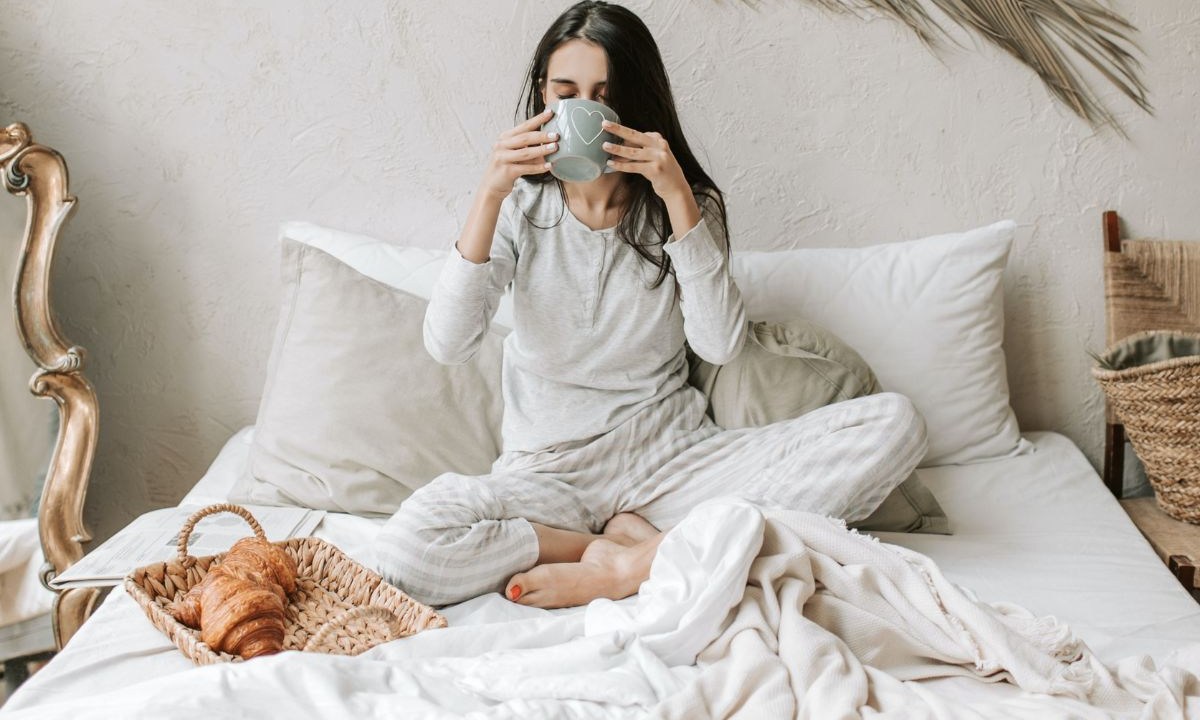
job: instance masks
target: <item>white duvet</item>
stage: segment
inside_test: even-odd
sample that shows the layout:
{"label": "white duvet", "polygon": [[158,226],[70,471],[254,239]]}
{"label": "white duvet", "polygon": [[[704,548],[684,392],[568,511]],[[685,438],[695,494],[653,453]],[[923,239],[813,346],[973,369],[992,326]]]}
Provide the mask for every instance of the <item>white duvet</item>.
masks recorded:
{"label": "white duvet", "polygon": [[536,718],[711,717],[783,718],[932,717],[942,718],[1075,717],[1200,718],[1200,643],[1170,654],[1161,668],[1142,655],[1106,667],[1066,627],[1049,617],[1037,618],[1016,605],[981,602],[948,580],[928,557],[848,530],[841,523],[805,512],[761,511],[742,502],[720,501],[700,506],[665,538],[648,580],[637,597],[621,602],[595,601],[583,612],[546,613],[483,597],[457,607],[455,613],[478,611],[471,625],[454,625],[381,646],[355,658],[289,652],[244,663],[203,667],[71,701],[43,703],[11,718],[165,717],[177,718],[490,717]]}

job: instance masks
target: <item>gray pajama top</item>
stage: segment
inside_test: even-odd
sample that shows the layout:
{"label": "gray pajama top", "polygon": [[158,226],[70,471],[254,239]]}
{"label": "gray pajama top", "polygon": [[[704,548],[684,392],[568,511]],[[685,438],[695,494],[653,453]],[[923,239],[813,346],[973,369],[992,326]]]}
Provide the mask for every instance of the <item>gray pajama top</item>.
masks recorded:
{"label": "gray pajama top", "polygon": [[[591,230],[568,210],[555,184],[539,185],[518,179],[512,193],[502,202],[488,262],[472,263],[454,246],[433,290],[424,320],[424,345],[435,360],[448,365],[468,362],[481,344],[504,292],[513,292],[514,329],[505,339],[502,366],[503,450],[532,452],[605,434],[644,407],[660,401],[686,384],[688,372],[684,340],[698,356],[715,364],[725,364],[739,352],[746,337],[745,311],[740,293],[730,274],[720,224],[710,203],[700,196],[701,221],[677,240],[673,232],[663,247],[673,262],[675,277],[650,290],[658,270],[617,237],[614,228]],[[653,230],[646,229],[648,243],[653,240]]]}

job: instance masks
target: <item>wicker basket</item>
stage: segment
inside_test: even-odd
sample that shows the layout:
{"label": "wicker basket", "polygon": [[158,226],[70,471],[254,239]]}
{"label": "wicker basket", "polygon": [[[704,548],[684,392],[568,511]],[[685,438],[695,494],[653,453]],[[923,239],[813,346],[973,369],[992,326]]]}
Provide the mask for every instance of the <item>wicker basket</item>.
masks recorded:
{"label": "wicker basket", "polygon": [[1101,365],[1093,368],[1092,373],[1103,389],[1117,417],[1123,424],[1136,453],[1143,463],[1160,507],[1174,518],[1200,524],[1200,335],[1180,332],[1154,331],[1131,335],[1109,347],[1099,358]]}
{"label": "wicker basket", "polygon": [[[446,621],[437,611],[414,600],[330,544],[311,536],[272,543],[281,547],[297,561],[297,590],[290,594],[286,612],[284,650],[299,650],[356,656],[375,645],[427,629],[446,627]],[[210,567],[225,555],[190,557],[187,552],[187,542],[198,520],[219,512],[232,512],[246,519],[257,536],[265,539],[264,531],[249,511],[238,505],[220,504],[206,507],[193,514],[179,531],[177,559],[139,568],[125,577],[124,588],[145,611],[152,623],[197,664],[244,661],[238,656],[215,651],[200,639],[200,632],[181,624],[167,610],[167,606],[183,596],[192,587],[202,581]]]}

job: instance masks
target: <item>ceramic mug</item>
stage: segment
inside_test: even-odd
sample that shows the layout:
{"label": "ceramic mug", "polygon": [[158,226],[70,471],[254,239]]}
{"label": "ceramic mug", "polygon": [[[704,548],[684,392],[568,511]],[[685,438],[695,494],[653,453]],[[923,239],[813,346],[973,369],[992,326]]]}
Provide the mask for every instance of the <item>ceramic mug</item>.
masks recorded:
{"label": "ceramic mug", "polygon": [[561,180],[572,182],[588,182],[594,180],[602,174],[617,172],[606,164],[611,155],[603,149],[603,142],[621,143],[620,138],[602,129],[602,121],[606,119],[619,124],[619,119],[615,111],[600,102],[577,98],[561,99],[551,119],[541,127],[544,132],[559,132],[558,148],[545,158],[551,165],[550,173]]}

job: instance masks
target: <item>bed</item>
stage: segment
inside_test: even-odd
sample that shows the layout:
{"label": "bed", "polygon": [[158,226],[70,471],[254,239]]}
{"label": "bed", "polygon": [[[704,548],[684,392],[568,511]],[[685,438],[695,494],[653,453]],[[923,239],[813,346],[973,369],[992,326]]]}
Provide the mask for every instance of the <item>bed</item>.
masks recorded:
{"label": "bed", "polygon": [[[902,388],[924,412],[930,429],[930,452],[916,475],[950,520],[952,534],[855,530],[834,519],[720,499],[703,505],[670,531],[639,596],[553,612],[524,607],[491,593],[442,609],[450,626],[379,646],[355,658],[297,652],[197,669],[153,626],[123,588],[114,588],[53,659],[9,700],[2,715],[17,718],[278,716],[527,717],[852,717],[875,714],[915,717],[1200,717],[1200,608],[1154,553],[1075,444],[1056,432],[1020,432],[1008,406],[1003,369],[1000,279],[1014,228],[1008,222],[974,231],[855,251],[829,249],[787,259],[784,255],[744,253],[734,271],[747,291],[747,311],[764,322],[798,304],[860,346],[885,387]],[[289,222],[281,230],[280,241],[299,257],[316,257],[374,294],[428,294],[444,254]],[[261,409],[258,422],[234,433],[181,504],[200,505],[247,497],[256,475],[255,454],[279,423]],[[368,566],[382,518],[328,508],[315,533]],[[287,390],[284,333],[291,323],[280,323],[264,396]],[[903,318],[845,308],[875,287],[905,312]],[[952,341],[931,359],[909,341],[912,321],[932,343],[943,334]],[[364,368],[354,365],[330,382],[350,383]],[[937,383],[951,381],[973,390],[960,396]],[[510,322],[512,308],[502,303],[496,322]],[[853,267],[853,281],[834,270]],[[946,296],[962,304],[949,313]]]}
{"label": "bed", "polygon": [[[925,469],[918,471],[957,525],[953,536],[881,533],[879,539],[927,553],[953,580],[977,591],[982,599],[1015,601],[1039,615],[1052,615],[1067,623],[1104,661],[1115,662],[1132,655],[1147,654],[1160,664],[1173,661],[1180,646],[1200,642],[1200,608],[1144,541],[1081,453],[1066,437],[1053,433],[1026,433],[1034,451],[1022,456],[974,465]],[[46,669],[30,678],[4,710],[27,710],[31,717],[54,717],[84,710],[100,692],[116,706],[145,680],[194,671],[194,665],[145,620],[142,611],[121,588],[116,588]],[[479,625],[486,645],[501,638],[507,647],[527,646],[553,636],[555,616],[583,613],[582,609],[551,612],[522,608],[492,594],[444,610],[455,634]],[[251,425],[232,436],[184,503],[203,505],[222,500],[246,467],[254,429]],[[334,543],[357,558],[369,561],[370,541],[382,521],[334,513],[327,516],[315,534]],[[977,692],[973,680],[951,679],[926,682],[949,697]],[[459,633],[434,653],[451,657],[474,647]],[[464,691],[452,704],[484,711],[489,706]],[[364,658],[382,655],[372,650]]]}
{"label": "bed", "polygon": [[50,614],[54,598],[54,594],[42,585],[39,572],[43,561],[38,536],[36,518],[0,521],[0,661],[4,666],[5,695],[12,694],[29,675],[29,663],[47,660],[55,646]]}

